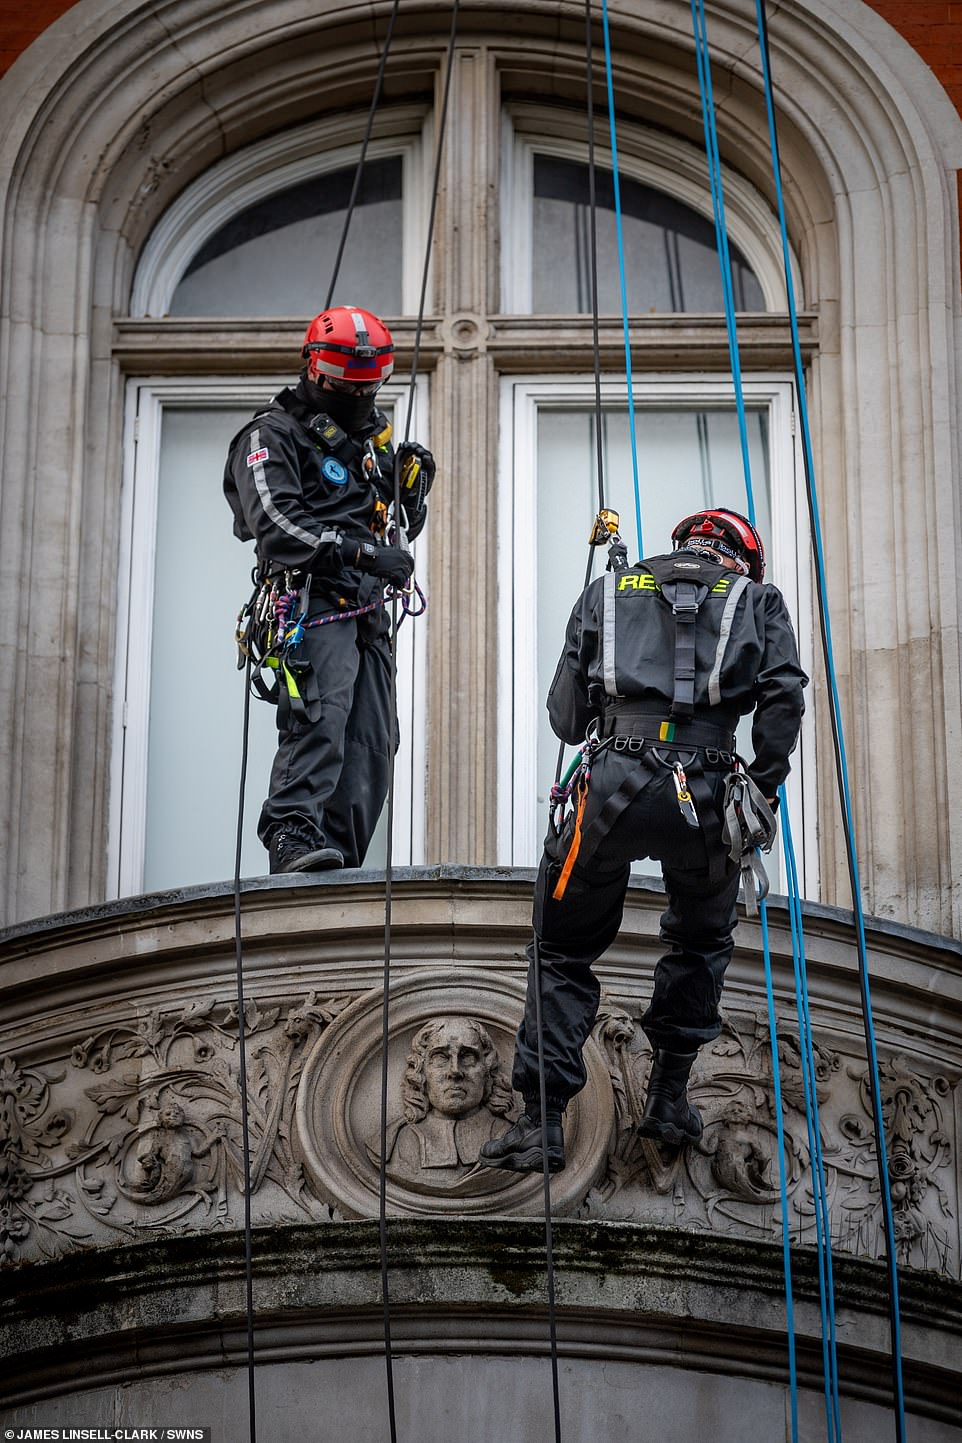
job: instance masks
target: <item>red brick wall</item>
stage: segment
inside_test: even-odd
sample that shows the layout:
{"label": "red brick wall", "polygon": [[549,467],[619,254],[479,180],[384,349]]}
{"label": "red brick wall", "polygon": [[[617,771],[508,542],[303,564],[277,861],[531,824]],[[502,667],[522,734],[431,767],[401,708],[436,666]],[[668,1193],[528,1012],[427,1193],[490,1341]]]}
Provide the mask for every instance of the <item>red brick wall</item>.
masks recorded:
{"label": "red brick wall", "polygon": [[29,4],[24,0],[0,0],[0,74],[4,73],[35,38],[70,7],[72,0],[32,0]]}
{"label": "red brick wall", "polygon": [[[909,41],[936,74],[962,115],[962,0],[864,0]],[[0,75],[8,68],[22,51],[50,24],[71,6],[66,0],[33,0],[29,5],[23,0],[0,0]]]}
{"label": "red brick wall", "polygon": [[958,110],[962,115],[962,0],[865,0],[877,13],[902,34],[923,58],[941,82]]}

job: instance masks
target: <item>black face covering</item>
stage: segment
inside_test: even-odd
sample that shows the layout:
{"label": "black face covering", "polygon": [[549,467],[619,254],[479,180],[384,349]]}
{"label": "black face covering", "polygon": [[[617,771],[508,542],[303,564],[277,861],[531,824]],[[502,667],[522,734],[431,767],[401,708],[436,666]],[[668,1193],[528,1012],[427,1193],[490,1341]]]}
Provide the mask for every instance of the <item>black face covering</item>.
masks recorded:
{"label": "black face covering", "polygon": [[303,385],[310,403],[333,420],[340,427],[349,434],[360,430],[373,416],[376,394],[359,395],[328,390],[305,378]]}

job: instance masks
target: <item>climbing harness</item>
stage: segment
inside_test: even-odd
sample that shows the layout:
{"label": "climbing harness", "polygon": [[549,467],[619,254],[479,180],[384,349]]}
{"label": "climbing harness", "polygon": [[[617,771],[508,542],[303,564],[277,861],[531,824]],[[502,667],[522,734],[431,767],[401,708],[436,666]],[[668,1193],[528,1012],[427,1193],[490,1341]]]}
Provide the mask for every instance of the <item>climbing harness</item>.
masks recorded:
{"label": "climbing harness", "polygon": [[774,843],[777,829],[775,817],[767,800],[736,758],[736,768],[726,776],[723,804],[722,840],[731,859],[740,869],[746,916],[758,916],[759,904],[765,900],[769,891],[769,879],[759,852],[769,853]]}
{"label": "climbing harness", "polygon": [[414,578],[402,589],[387,585],[378,597],[363,605],[349,607],[342,597],[339,609],[308,617],[312,576],[308,573],[297,587],[293,579],[301,574],[290,571],[264,575],[258,567],[253,574],[254,591],[238,615],[234,638],[238,649],[238,670],[243,670],[250,660],[249,683],[253,694],[269,703],[288,707],[296,722],[311,724],[320,717],[321,692],[311,665],[298,657],[298,650],[308,629],[355,619],[392,605],[399,596],[401,608],[399,624],[408,616],[420,617],[427,607],[426,596]]}

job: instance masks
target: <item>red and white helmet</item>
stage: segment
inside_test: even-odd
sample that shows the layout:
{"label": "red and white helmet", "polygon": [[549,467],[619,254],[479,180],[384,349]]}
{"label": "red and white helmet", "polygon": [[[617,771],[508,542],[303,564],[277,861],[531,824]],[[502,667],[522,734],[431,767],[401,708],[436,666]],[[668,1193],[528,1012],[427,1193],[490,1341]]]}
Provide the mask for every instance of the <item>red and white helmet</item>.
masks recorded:
{"label": "red and white helmet", "polygon": [[301,355],[308,363],[308,378],[317,383],[324,376],[353,383],[384,383],[393,372],[394,348],[391,333],[381,320],[371,312],[355,306],[337,306],[321,313],[312,320],[306,331]]}
{"label": "red and white helmet", "polygon": [[691,542],[700,541],[740,563],[753,581],[760,582],[764,579],[765,557],[761,537],[750,521],[739,513],[726,509],[711,509],[692,514],[679,522],[672,532],[672,541],[677,548]]}

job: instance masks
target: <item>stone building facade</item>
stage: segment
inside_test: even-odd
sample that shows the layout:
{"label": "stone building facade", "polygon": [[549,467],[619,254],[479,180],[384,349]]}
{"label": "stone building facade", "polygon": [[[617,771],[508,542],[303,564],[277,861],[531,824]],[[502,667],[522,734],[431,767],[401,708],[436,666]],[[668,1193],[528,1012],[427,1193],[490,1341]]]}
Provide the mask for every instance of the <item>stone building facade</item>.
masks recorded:
{"label": "stone building facade", "polygon": [[[318,293],[380,58],[390,4],[84,0],[35,8],[7,30],[1,90],[0,460],[0,896],[0,1238],[11,1305],[4,1315],[4,1424],[98,1423],[209,1422],[218,1440],[245,1436],[243,1254],[230,866],[241,701],[227,687],[238,559],[221,558],[217,458],[232,422],[293,373],[315,282],[297,280],[318,236]],[[415,407],[440,470],[419,561],[431,607],[402,660],[402,753],[386,1168],[403,1435],[533,1439],[548,1427],[542,1204],[537,1182],[473,1177],[470,1152],[510,1105],[502,1078],[520,1005],[527,916],[544,792],[541,692],[584,561],[592,326],[584,295],[585,51],[583,7],[554,0],[460,5]],[[915,1440],[960,1438],[960,747],[960,286],[958,4],[786,0],[769,8],[788,220],[812,413],[838,676],[850,756],[904,1291],[907,1398]],[[639,1021],[657,948],[657,891],[641,878],[603,975],[606,1003],[590,1049],[589,1086],[571,1117],[571,1166],[553,1184],[567,1437],[677,1439],[786,1434],[785,1337],[768,1042],[756,929],[741,924],[723,1035],[695,1076],[709,1122],[703,1147],[669,1159],[633,1134],[649,1060]],[[383,883],[374,872],[316,882],[260,878],[253,853],[244,893],[259,1388],[282,1443],[301,1435],[324,1398],[332,1437],[366,1439],[384,1430],[376,1216]],[[889,1426],[884,1286],[846,876],[814,615],[787,314],[750,0],[707,5],[730,230],[744,281],[739,329],[766,536],[814,681],[794,782],[837,1277],[846,1436],[864,1440]],[[733,485],[729,359],[703,242],[708,205],[689,7],[681,0],[616,0],[610,8],[619,147],[636,255],[630,334],[643,449],[642,510],[659,525],[685,485]],[[370,155],[376,171],[346,262],[349,284],[380,288],[403,368],[411,363],[451,8],[403,0]],[[797,1281],[804,1436],[820,1437],[819,1322],[787,916],[771,908]],[[603,219],[600,343],[612,503],[631,511],[622,427],[626,392],[610,223]],[[417,1039],[434,1026],[487,1058],[471,1109],[451,1108],[422,1081]],[[595,32],[595,138],[600,166],[611,165],[599,30]],[[189,519],[172,541],[171,507]]]}

